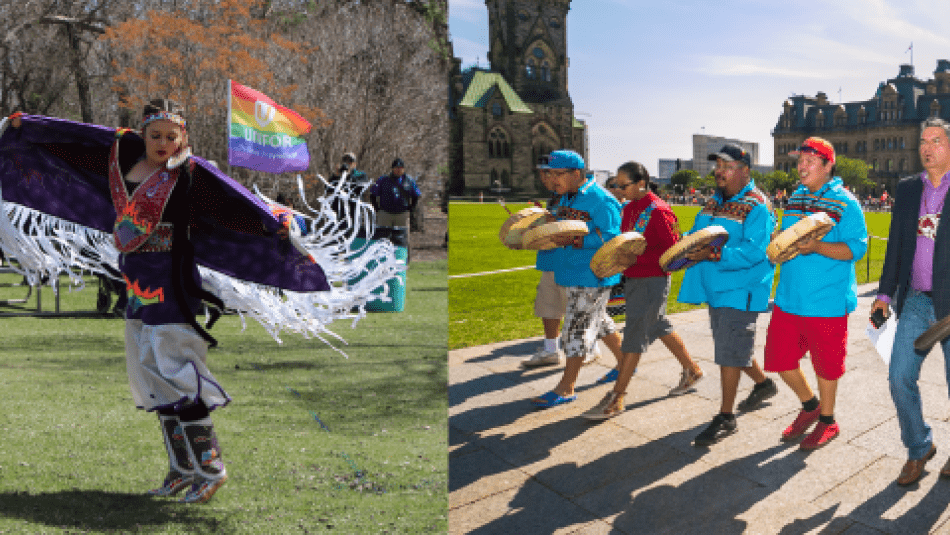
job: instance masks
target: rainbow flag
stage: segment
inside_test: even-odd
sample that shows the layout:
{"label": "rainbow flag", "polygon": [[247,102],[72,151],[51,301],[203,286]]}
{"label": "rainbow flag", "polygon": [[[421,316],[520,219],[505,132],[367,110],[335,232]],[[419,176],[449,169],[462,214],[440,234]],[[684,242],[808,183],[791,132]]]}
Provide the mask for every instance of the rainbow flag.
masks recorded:
{"label": "rainbow flag", "polygon": [[303,135],[311,131],[311,125],[294,111],[279,105],[262,93],[229,80],[229,123],[228,164],[273,173],[308,170],[309,165],[309,153]]}

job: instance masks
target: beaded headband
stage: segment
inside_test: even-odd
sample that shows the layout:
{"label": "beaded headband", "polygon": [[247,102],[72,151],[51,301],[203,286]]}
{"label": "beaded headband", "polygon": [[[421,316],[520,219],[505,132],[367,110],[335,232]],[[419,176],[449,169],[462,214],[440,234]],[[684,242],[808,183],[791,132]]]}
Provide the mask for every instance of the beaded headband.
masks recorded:
{"label": "beaded headband", "polygon": [[148,124],[156,120],[168,120],[184,129],[186,128],[186,120],[181,116],[172,112],[165,111],[161,111],[147,116],[143,119],[142,130],[144,131]]}

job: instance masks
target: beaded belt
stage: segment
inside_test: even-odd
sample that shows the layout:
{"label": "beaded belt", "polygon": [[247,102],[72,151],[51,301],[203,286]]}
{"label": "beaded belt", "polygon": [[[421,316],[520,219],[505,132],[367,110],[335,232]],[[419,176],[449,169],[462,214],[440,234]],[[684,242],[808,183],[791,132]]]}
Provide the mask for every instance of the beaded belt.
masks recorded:
{"label": "beaded belt", "polygon": [[171,251],[173,229],[173,225],[169,223],[159,223],[153,232],[142,246],[138,248],[136,252],[167,252]]}

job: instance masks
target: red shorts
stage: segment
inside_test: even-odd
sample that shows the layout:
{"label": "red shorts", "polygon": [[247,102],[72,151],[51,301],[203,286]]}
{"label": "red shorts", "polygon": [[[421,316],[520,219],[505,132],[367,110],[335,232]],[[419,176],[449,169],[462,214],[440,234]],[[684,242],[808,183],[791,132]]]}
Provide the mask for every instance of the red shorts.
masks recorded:
{"label": "red shorts", "polygon": [[806,352],[810,354],[816,375],[827,380],[836,380],[844,374],[847,338],[847,315],[840,317],[805,317],[783,312],[779,307],[775,306],[768,326],[765,348],[764,366],[766,371],[781,372],[797,369]]}

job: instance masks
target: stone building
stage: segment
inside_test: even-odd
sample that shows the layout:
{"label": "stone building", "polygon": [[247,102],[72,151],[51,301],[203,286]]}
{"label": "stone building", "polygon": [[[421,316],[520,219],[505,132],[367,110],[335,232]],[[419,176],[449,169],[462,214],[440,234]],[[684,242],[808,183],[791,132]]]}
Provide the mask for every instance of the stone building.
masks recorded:
{"label": "stone building", "polygon": [[542,190],[535,173],[537,158],[554,150],[568,148],[577,151],[587,159],[587,138],[586,125],[574,117],[574,109],[568,90],[568,68],[566,22],[571,0],[486,0],[489,18],[489,69],[471,68],[462,71],[457,59],[450,82],[451,122],[450,163],[451,191],[456,194],[498,191],[521,193],[536,193]]}
{"label": "stone building", "polygon": [[930,116],[950,120],[950,60],[939,60],[931,80],[922,80],[915,77],[913,65],[901,65],[898,76],[881,83],[872,98],[864,101],[835,104],[829,101],[825,93],[819,92],[814,98],[801,95],[792,96],[783,103],[783,110],[773,131],[775,151],[774,169],[788,172],[796,167],[795,159],[786,154],[793,151],[809,136],[822,136],[834,145],[837,154],[865,161],[869,166],[869,176],[877,185],[868,191],[878,195],[885,189],[893,193],[899,178],[922,171],[918,149],[921,122]]}

